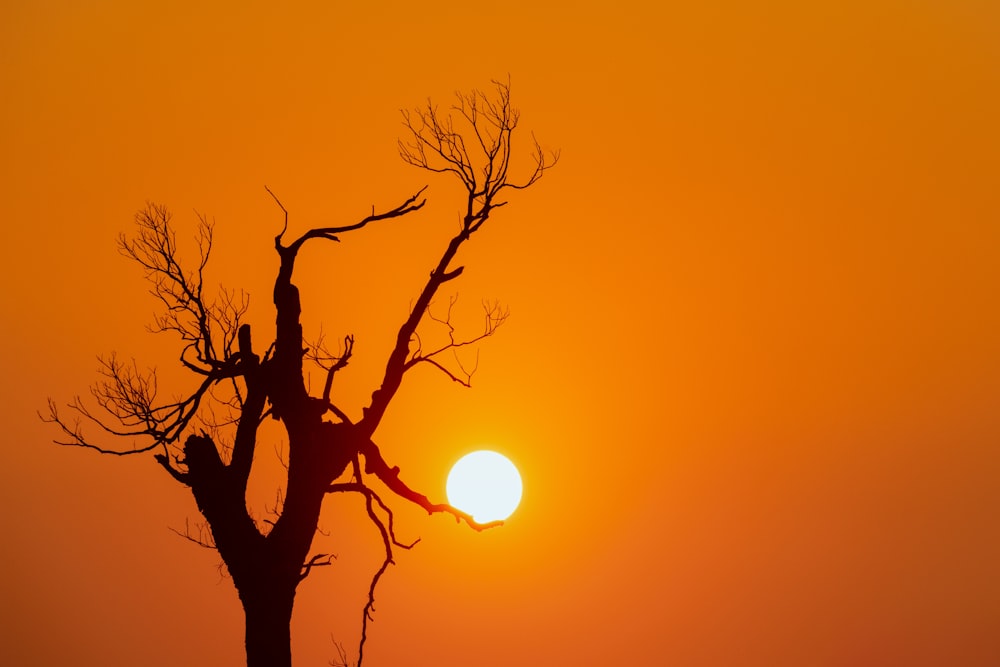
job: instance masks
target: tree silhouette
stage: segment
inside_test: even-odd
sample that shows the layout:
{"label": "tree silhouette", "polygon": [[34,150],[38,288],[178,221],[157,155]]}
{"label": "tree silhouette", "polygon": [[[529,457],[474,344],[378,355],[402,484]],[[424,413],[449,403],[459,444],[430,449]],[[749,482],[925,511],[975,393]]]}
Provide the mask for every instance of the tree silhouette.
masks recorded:
{"label": "tree silhouette", "polygon": [[[472,372],[444,361],[445,354],[495,333],[508,314],[498,306],[486,306],[485,328],[472,338],[458,338],[448,316],[436,318],[428,311],[441,286],[460,277],[464,267],[454,264],[459,250],[505,202],[506,192],[531,187],[558,159],[558,153],[546,153],[533,138],[531,163],[521,181],[511,177],[512,138],[518,125],[519,112],[510,105],[510,83],[496,82],[489,93],[456,94],[456,102],[443,115],[432,103],[403,115],[407,136],[398,143],[402,160],[427,172],[454,174],[466,189],[461,226],[447,244],[398,331],[380,381],[359,418],[352,418],[333,401],[333,377],[351,360],[354,338],[347,336],[339,353],[332,353],[321,343],[307,347],[300,322],[300,294],[292,278],[298,252],[307,242],[338,241],[343,234],[416,212],[424,206],[423,187],[394,208],[370,214],[350,225],[312,228],[296,238],[288,240],[288,212],[271,190],[267,190],[284,213],[284,225],[273,241],[280,263],[272,292],[276,318],[275,340],[263,350],[255,345],[245,318],[249,300],[243,292],[222,290],[212,298],[206,293],[203,276],[212,249],[213,225],[202,215],[196,237],[199,259],[193,271],[182,266],[169,211],[151,203],[136,214],[137,234],[119,237],[119,251],[142,267],[162,310],[150,329],[176,335],[181,340],[180,364],[194,376],[193,389],[180,398],[164,401],[158,397],[156,373],[112,356],[100,360],[100,381],[91,389],[92,401],[75,400],[68,405],[73,415],[66,420],[51,399],[44,419],[58,425],[64,434],[58,444],[80,446],[115,455],[151,454],[169,475],[191,490],[208,530],[188,538],[217,549],[234,583],[245,612],[247,667],[290,667],[290,623],[296,589],[315,567],[331,564],[330,554],[309,554],[324,500],[330,494],[353,493],[364,496],[367,515],[381,535],[385,557],[370,583],[357,657],[361,665],[378,581],[393,559],[394,548],[410,548],[395,539],[390,507],[369,482],[375,477],[388,491],[433,513],[449,513],[478,531],[490,526],[445,503],[436,503],[404,482],[398,468],[389,464],[373,437],[408,371],[424,363],[468,387]],[[285,490],[274,521],[255,522],[245,499],[262,423],[269,418],[280,422],[288,441]],[[417,328],[427,319],[447,326],[448,342],[432,350],[422,347]],[[127,451],[106,446],[84,434],[83,425],[91,423],[107,435],[146,439]],[[310,395],[303,376],[306,361],[321,366],[326,376],[320,395]]]}

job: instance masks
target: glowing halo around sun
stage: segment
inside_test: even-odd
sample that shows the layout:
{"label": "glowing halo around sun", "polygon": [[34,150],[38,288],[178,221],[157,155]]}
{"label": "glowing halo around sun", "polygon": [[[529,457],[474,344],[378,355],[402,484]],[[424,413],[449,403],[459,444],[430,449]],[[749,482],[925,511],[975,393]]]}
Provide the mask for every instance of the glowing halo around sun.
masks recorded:
{"label": "glowing halo around sun", "polygon": [[476,522],[481,523],[506,519],[515,511],[521,500],[523,488],[519,472],[510,460],[497,452],[486,450],[478,450],[465,455],[454,464],[447,478],[446,493],[449,503],[454,507],[471,515]]}

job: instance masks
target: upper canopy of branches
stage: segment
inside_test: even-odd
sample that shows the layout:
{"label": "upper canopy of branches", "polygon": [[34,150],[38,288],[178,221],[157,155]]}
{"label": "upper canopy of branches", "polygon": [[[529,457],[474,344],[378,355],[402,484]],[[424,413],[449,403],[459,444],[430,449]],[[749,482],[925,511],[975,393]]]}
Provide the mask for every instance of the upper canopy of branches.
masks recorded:
{"label": "upper canopy of branches", "polygon": [[[113,356],[102,360],[101,380],[90,392],[105,415],[96,414],[79,397],[70,404],[76,420],[65,421],[52,402],[46,419],[57,424],[68,437],[61,443],[88,447],[107,453],[128,454],[158,449],[158,461],[168,461],[169,450],[199,418],[202,424],[237,424],[247,417],[261,419],[260,406],[250,415],[243,410],[253,374],[268,415],[283,417],[277,403],[302,400],[356,429],[360,443],[372,437],[407,371],[420,364],[435,368],[452,380],[467,386],[475,369],[444,356],[493,334],[507,319],[507,309],[484,303],[485,317],[482,333],[459,337],[451,323],[451,302],[442,316],[431,313],[432,302],[444,284],[459,277],[465,267],[453,265],[459,248],[504,204],[504,191],[528,188],[558,161],[558,153],[546,153],[532,135],[529,165],[518,178],[513,175],[514,138],[520,116],[511,103],[509,82],[494,81],[491,92],[456,93],[456,102],[444,113],[431,103],[412,112],[402,112],[408,135],[397,144],[403,161],[430,172],[454,174],[464,186],[466,194],[462,226],[443,251],[400,327],[381,380],[359,419],[350,417],[332,401],[332,379],[350,360],[355,338],[346,335],[342,352],[334,355],[321,346],[305,346],[299,323],[299,297],[291,279],[298,250],[311,239],[340,240],[341,235],[422,209],[424,186],[393,208],[371,212],[353,223],[313,227],[285,244],[289,213],[269,189],[284,214],[284,225],[273,241],[281,261],[275,283],[276,337],[261,358],[251,350],[249,326],[244,321],[248,306],[247,294],[223,289],[210,296],[205,289],[204,273],[213,245],[213,225],[200,215],[195,240],[197,255],[193,270],[182,265],[170,214],[162,205],[148,204],[136,214],[136,234],[118,238],[121,253],[143,267],[152,294],[162,307],[149,329],[178,335],[182,344],[178,361],[199,378],[195,386],[179,398],[159,400],[155,372],[141,372],[135,362],[123,363]],[[110,435],[148,437],[152,442],[124,450],[101,447],[85,437],[80,423],[91,422]],[[301,382],[303,357],[318,362],[326,373],[321,396],[308,396]],[[443,342],[434,346],[417,328],[428,321],[444,329]],[[225,408],[222,421],[215,420],[206,404],[214,396]],[[167,468],[176,476],[184,473],[184,458],[175,456]],[[394,478],[389,485],[405,496],[408,490]],[[245,437],[253,441],[256,425],[244,425]],[[222,382],[227,388],[221,401],[214,394]],[[287,389],[302,386],[301,397]],[[371,457],[378,457],[377,450],[369,448]]]}
{"label": "upper canopy of branches", "polygon": [[513,136],[519,121],[519,112],[510,103],[510,84],[494,80],[495,97],[478,90],[467,93],[456,93],[456,101],[444,115],[430,100],[424,108],[402,112],[410,137],[398,141],[399,153],[405,162],[430,172],[455,174],[468,192],[466,223],[472,231],[484,222],[490,210],[507,203],[497,198],[504,189],[524,189],[533,184],[559,160],[558,152],[546,153],[532,134],[532,159],[534,167],[519,181],[510,176]]}

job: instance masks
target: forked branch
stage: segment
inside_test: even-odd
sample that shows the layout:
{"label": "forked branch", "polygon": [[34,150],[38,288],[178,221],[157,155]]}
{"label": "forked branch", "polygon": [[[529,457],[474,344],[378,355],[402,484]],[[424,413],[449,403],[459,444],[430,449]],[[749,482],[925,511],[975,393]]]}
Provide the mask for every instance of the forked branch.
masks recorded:
{"label": "forked branch", "polygon": [[340,370],[347,366],[353,353],[354,341],[354,335],[345,335],[343,343],[343,351],[335,355],[327,349],[322,331],[321,330],[319,336],[306,352],[306,357],[323,369],[326,373],[323,391],[321,399],[326,403],[330,404],[330,396],[334,375]]}
{"label": "forked branch", "polygon": [[197,524],[197,535],[192,531],[189,520],[185,520],[185,530],[181,531],[172,527],[168,527],[172,532],[185,539],[203,548],[215,551],[219,551],[212,536],[211,530],[206,524],[202,523]]}
{"label": "forked branch", "polygon": [[[345,483],[336,483],[329,486],[328,493],[356,492],[364,495],[366,504],[366,513],[378,530],[383,543],[384,557],[380,566],[374,574],[370,583],[367,602],[362,611],[362,631],[359,643],[357,667],[363,665],[364,648],[367,638],[368,623],[373,620],[375,592],[381,578],[393,561],[393,546],[409,550],[418,543],[420,539],[408,544],[399,542],[395,536],[393,524],[393,513],[376,492],[365,484],[361,475],[359,462],[356,456],[353,462],[354,481]],[[376,511],[375,504],[386,517],[385,521]]]}
{"label": "forked branch", "polygon": [[[503,325],[509,316],[509,309],[503,307],[497,302],[482,302],[485,317],[483,329],[478,335],[470,338],[458,338],[452,320],[452,310],[457,301],[457,297],[451,297],[444,316],[435,316],[428,307],[427,318],[443,326],[447,331],[448,342],[429,350],[424,351],[422,340],[419,334],[415,334],[415,347],[404,367],[404,371],[410,369],[420,363],[427,363],[443,373],[453,381],[471,388],[471,379],[478,366],[478,349],[476,353],[476,364],[468,369],[458,356],[458,349],[475,344],[492,335]],[[461,376],[436,358],[444,352],[451,352],[460,371]]]}
{"label": "forked branch", "polygon": [[300,576],[300,581],[308,576],[311,572],[313,568],[318,567],[330,566],[337,557],[335,554],[318,553],[314,555],[304,564]]}

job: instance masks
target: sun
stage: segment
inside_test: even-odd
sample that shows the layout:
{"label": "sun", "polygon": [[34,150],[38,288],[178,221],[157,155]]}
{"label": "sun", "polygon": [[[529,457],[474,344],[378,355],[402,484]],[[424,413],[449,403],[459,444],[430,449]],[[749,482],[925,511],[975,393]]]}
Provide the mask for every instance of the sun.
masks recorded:
{"label": "sun", "polygon": [[480,450],[467,454],[455,463],[447,477],[446,490],[448,501],[452,506],[469,514],[479,523],[506,519],[517,509],[522,496],[522,481],[518,470],[508,458],[494,451]]}

